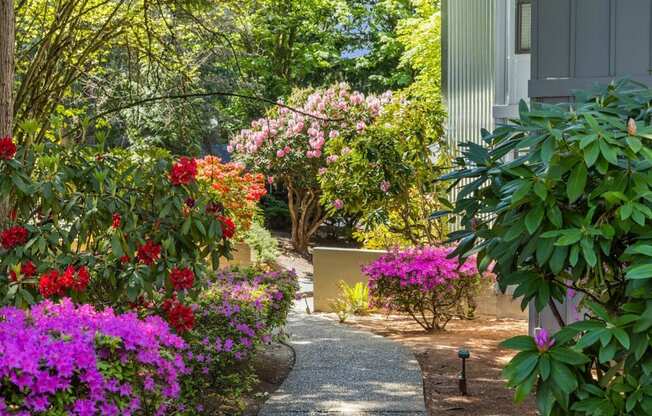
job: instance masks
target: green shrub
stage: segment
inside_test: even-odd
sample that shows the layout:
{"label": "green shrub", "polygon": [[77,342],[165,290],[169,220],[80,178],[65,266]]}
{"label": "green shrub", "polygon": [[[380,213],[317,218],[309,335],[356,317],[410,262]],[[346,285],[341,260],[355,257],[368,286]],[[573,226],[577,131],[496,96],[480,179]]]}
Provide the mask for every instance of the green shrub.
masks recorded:
{"label": "green shrub", "polygon": [[[514,297],[521,297],[523,308],[531,303],[539,312],[548,306],[561,329],[550,337],[551,328],[542,328],[534,339],[524,336],[513,338],[503,345],[520,351],[504,371],[510,386],[516,388],[516,400],[521,402],[530,392],[536,392],[539,411],[541,415],[647,415],[652,414],[652,252],[652,130],[651,122],[652,90],[627,82],[620,82],[594,91],[578,94],[573,107],[536,104],[530,109],[522,102],[519,121],[484,134],[485,146],[469,143],[458,162],[460,168],[443,179],[466,182],[459,194],[454,212],[461,218],[462,229],[451,236],[460,242],[456,253],[464,257],[476,251],[481,269],[493,263],[500,287],[515,286]],[[566,322],[554,303],[578,295],[585,320],[573,323]],[[509,161],[505,156],[515,151],[519,157]]]}
{"label": "green shrub", "polygon": [[[443,132],[444,113],[438,100],[417,99],[405,93],[385,106],[379,118],[363,132],[344,142],[339,139],[328,142],[327,148],[332,155],[319,177],[323,193],[321,198],[325,206],[332,201],[339,201],[339,208],[331,203],[330,211],[358,218],[363,229],[353,234],[360,242],[378,247],[384,243],[392,243],[397,240],[406,241],[411,245],[436,244],[444,240],[448,230],[446,222],[441,220],[431,221],[430,214],[445,207],[446,185],[435,181],[449,163],[449,159]],[[390,238],[379,238],[386,230]]]}
{"label": "green shrub", "polygon": [[265,224],[270,228],[274,230],[289,230],[291,226],[291,221],[289,209],[287,203],[281,199],[279,199],[270,194],[265,196],[261,199],[261,203],[265,220]]}
{"label": "green shrub", "polygon": [[244,240],[250,247],[254,251],[256,262],[268,263],[277,260],[279,255],[278,242],[267,229],[257,223],[253,223],[250,229],[244,234]]}
{"label": "green shrub", "polygon": [[340,322],[345,322],[349,315],[363,315],[369,313],[369,289],[365,283],[359,282],[353,286],[349,286],[346,282],[340,280],[339,285],[340,291],[340,296],[331,302],[331,307],[338,315]]}
{"label": "green shrub", "polygon": [[[169,295],[176,288],[168,277],[174,269],[189,269],[193,275],[188,293],[195,295],[209,270],[203,259],[229,254],[231,236],[226,225],[232,223],[230,210],[222,208],[202,190],[196,180],[197,161],[183,157],[177,160],[169,152],[155,148],[143,149],[140,153],[119,148],[107,150],[102,143],[95,146],[63,146],[52,144],[19,147],[17,153],[11,138],[3,138],[4,147],[13,151],[0,159],[0,212],[5,207],[8,215],[0,217],[0,303],[27,306],[45,297],[56,298],[69,293],[69,285],[59,285],[54,278],[70,268],[86,271],[85,284],[73,293],[76,301],[110,306],[123,311],[139,298],[151,298],[153,292],[162,289]],[[20,269],[30,269],[29,273],[16,273]]]}

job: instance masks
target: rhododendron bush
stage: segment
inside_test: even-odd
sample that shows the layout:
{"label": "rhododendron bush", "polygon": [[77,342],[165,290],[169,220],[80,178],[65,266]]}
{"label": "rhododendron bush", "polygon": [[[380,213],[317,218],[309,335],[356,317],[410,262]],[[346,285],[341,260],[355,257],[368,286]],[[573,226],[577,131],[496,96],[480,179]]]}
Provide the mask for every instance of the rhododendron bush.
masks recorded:
{"label": "rhododendron bush", "polygon": [[[458,194],[454,212],[462,227],[450,236],[459,241],[457,253],[461,256],[477,253],[480,269],[493,263],[501,289],[513,286],[513,295],[523,306],[542,312],[535,337],[519,336],[506,341],[502,346],[519,351],[503,371],[509,386],[515,389],[515,401],[522,401],[530,394],[536,394],[538,413],[543,416],[630,415],[652,415],[652,229],[652,124],[650,116],[652,90],[638,83],[621,81],[576,94],[573,106],[533,103],[531,108],[521,102],[519,119],[485,135],[483,145],[468,143],[448,178],[464,184]],[[504,156],[517,151],[518,158],[510,160]]]}
{"label": "rhododendron bush", "polygon": [[430,220],[431,213],[446,208],[447,184],[435,181],[450,163],[443,133],[444,113],[438,100],[414,99],[403,92],[383,107],[384,111],[373,124],[348,142],[349,151],[327,160],[328,166],[319,177],[322,191],[322,202],[337,201],[339,209],[349,215],[359,217],[362,230],[355,231],[354,236],[370,248],[389,248],[399,243],[412,246],[425,244],[432,245],[445,241],[447,226],[444,220]]}
{"label": "rhododendron bush", "polygon": [[391,92],[379,96],[365,96],[359,92],[353,91],[345,84],[339,84],[325,90],[318,90],[310,94],[305,91],[297,91],[288,102],[299,111],[292,111],[282,106],[271,111],[266,118],[253,121],[251,128],[242,131],[229,143],[229,150],[235,153],[236,158],[266,176],[269,183],[279,183],[287,188],[292,225],[292,239],[295,250],[306,252],[309,240],[332,210],[342,208],[340,200],[328,201],[322,206],[319,177],[337,158],[350,152],[349,141],[366,130],[383,111],[383,106],[391,100]]}
{"label": "rhododendron bush", "polygon": [[250,228],[254,217],[258,210],[257,205],[261,198],[266,194],[265,179],[261,173],[251,173],[246,171],[244,165],[237,163],[224,163],[216,156],[207,156],[197,161],[198,169],[198,180],[203,189],[224,207],[230,214],[235,226],[234,231],[240,238]]}
{"label": "rhododendron bush", "polygon": [[[230,238],[235,230],[230,211],[219,202],[216,196],[205,192],[197,181],[198,164],[195,159],[184,157],[176,159],[165,151],[153,148],[139,154],[121,149],[104,150],[101,145],[69,148],[52,145],[39,145],[34,152],[25,153],[20,149],[14,154],[5,149],[0,164],[0,189],[3,195],[9,195],[10,216],[0,219],[0,297],[6,303],[28,305],[42,298],[57,299],[67,295],[80,302],[84,301],[124,309],[136,301],[153,300],[155,293],[163,293],[166,299],[177,291],[182,304],[186,295],[196,293],[210,268],[204,259],[228,255]],[[183,279],[178,278],[180,269],[185,273]]]}
{"label": "rhododendron bush", "polygon": [[109,309],[99,312],[88,305],[76,307],[69,298],[58,304],[47,301],[26,310],[9,307],[0,308],[0,415],[30,415],[34,414],[94,416],[104,415],[145,415],[166,414],[166,409],[173,407],[181,392],[180,380],[188,371],[181,353],[188,347],[182,339],[171,333],[166,323],[158,317],[151,317],[141,320],[133,313],[118,315]]}
{"label": "rhododendron bush", "polygon": [[391,310],[409,314],[414,320],[426,330],[443,329],[453,317],[467,318],[472,316],[476,306],[474,297],[484,277],[478,271],[475,265],[475,258],[470,258],[461,264],[457,258],[448,258],[454,248],[442,247],[425,247],[391,252],[382,256],[371,264],[363,267],[363,272],[367,275],[370,294],[376,305]]}

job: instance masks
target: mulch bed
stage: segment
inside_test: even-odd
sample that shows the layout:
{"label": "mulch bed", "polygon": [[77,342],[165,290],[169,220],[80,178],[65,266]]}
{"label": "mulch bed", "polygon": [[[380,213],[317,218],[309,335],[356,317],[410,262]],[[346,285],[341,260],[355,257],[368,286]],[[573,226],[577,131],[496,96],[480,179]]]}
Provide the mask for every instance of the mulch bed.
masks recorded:
{"label": "mulch bed", "polygon": [[[421,367],[424,379],[426,405],[430,415],[435,416],[455,415],[460,416],[536,416],[534,398],[530,398],[520,405],[513,404],[513,392],[507,389],[501,375],[502,368],[514,355],[513,351],[501,349],[498,344],[503,340],[512,336],[526,334],[528,329],[527,320],[503,320],[480,318],[470,321],[454,320],[450,322],[445,331],[426,333],[410,319],[402,316],[372,314],[368,316],[354,316],[345,324],[370,331],[397,341],[412,349]],[[461,396],[457,385],[462,362],[456,354],[461,347],[470,350],[471,356],[467,363],[468,396]],[[335,314],[327,314],[335,320]]]}

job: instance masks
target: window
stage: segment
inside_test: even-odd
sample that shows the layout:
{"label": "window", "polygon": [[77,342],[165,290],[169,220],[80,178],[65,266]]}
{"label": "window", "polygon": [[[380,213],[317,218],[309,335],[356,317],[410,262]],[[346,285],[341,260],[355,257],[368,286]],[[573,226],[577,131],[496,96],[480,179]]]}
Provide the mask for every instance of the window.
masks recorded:
{"label": "window", "polygon": [[516,54],[526,54],[530,53],[531,45],[531,17],[532,5],[531,0],[517,0],[516,5]]}

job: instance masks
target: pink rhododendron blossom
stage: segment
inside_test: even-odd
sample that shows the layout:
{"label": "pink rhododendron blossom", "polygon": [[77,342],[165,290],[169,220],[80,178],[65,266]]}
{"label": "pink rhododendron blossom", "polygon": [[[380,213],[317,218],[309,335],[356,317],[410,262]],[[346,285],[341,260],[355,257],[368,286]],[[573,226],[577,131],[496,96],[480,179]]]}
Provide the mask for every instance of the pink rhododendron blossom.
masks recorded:
{"label": "pink rhododendron blossom", "polygon": [[551,338],[549,332],[544,328],[539,328],[536,332],[534,339],[538,349],[541,352],[546,352],[555,345],[555,339]]}
{"label": "pink rhododendron blossom", "polygon": [[[295,150],[297,155],[303,155],[307,159],[319,159],[325,150],[327,141],[345,135],[356,134],[365,129],[383,104],[382,97],[373,96],[365,97],[363,93],[352,91],[347,84],[339,84],[328,89],[316,91],[307,98],[304,105],[298,108],[303,112],[320,118],[314,118],[283,108],[278,110],[274,117],[263,118],[252,121],[250,128],[244,129],[229,142],[228,149],[236,154],[236,158],[250,156],[255,159],[255,165],[287,156],[290,147]],[[271,174],[276,167],[272,162],[267,173]],[[355,106],[355,112],[350,111]],[[313,165],[316,170],[320,167]]]}
{"label": "pink rhododendron blossom", "polygon": [[383,180],[380,184],[379,186],[380,190],[386,193],[388,192],[391,186],[389,181]]}
{"label": "pink rhododendron blossom", "polygon": [[337,199],[333,201],[332,204],[338,210],[343,208],[344,207],[344,203],[341,199]]}

